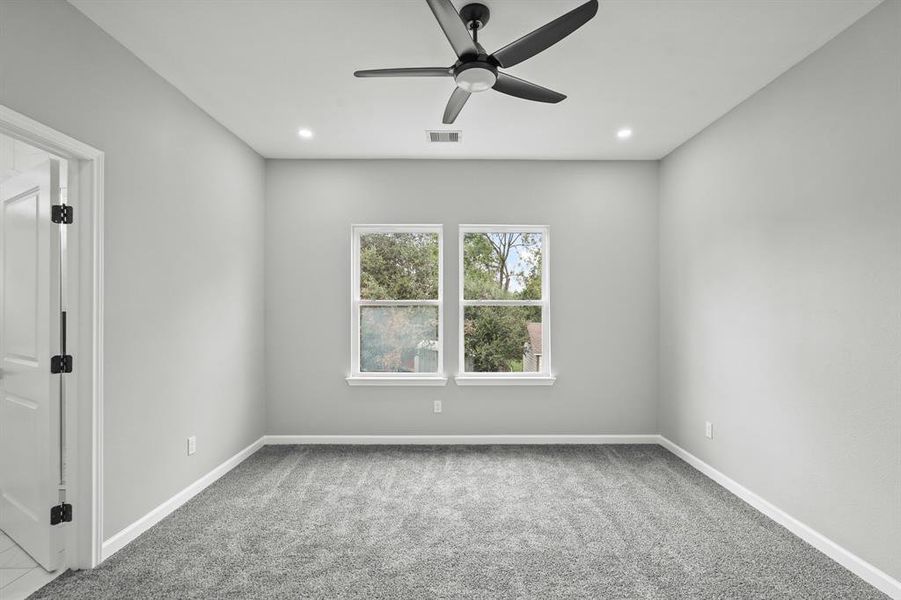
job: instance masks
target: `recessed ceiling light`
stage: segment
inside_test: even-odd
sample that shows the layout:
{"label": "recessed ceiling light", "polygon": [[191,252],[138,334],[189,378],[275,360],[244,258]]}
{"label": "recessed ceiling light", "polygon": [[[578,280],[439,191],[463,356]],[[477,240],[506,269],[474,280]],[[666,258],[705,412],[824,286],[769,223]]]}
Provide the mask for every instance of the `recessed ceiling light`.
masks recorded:
{"label": "recessed ceiling light", "polygon": [[629,128],[622,128],[617,131],[617,138],[621,140],[625,140],[631,138],[633,131]]}
{"label": "recessed ceiling light", "polygon": [[298,134],[300,138],[306,139],[310,139],[312,138],[314,134],[313,133],[310,129],[306,128],[302,128],[298,130]]}

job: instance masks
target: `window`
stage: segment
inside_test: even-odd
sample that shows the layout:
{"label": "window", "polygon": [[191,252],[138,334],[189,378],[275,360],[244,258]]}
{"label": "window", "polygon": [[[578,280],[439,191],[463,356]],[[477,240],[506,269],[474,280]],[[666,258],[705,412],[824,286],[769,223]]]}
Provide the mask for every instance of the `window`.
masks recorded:
{"label": "window", "polygon": [[506,384],[551,384],[555,381],[551,371],[550,352],[549,291],[549,229],[543,226],[460,226],[460,265],[459,361],[461,374],[456,377],[457,383],[463,385]]}
{"label": "window", "polygon": [[354,226],[352,238],[352,308],[351,375],[346,380],[352,385],[443,385],[447,381],[443,376],[442,227],[429,225],[386,225],[382,226]]}

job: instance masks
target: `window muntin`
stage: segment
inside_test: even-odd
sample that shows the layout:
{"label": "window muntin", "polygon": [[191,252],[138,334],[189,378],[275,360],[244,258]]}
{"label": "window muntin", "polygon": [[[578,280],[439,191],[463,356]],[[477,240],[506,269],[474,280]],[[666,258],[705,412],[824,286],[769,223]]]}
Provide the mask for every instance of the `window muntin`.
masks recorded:
{"label": "window muntin", "polygon": [[548,227],[542,226],[473,225],[460,227],[460,340],[459,357],[461,374],[466,377],[506,378],[550,376],[550,350],[548,257],[549,237]]}
{"label": "window muntin", "polygon": [[351,377],[369,377],[414,378],[426,376],[437,377],[443,372],[442,331],[442,227],[430,225],[353,226],[352,338]]}

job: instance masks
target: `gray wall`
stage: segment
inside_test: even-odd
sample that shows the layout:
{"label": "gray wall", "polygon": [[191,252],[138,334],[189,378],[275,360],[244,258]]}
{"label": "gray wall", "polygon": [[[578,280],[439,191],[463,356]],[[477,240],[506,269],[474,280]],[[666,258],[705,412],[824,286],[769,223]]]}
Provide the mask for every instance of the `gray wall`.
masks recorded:
{"label": "gray wall", "polygon": [[[263,434],[265,418],[263,367],[263,160],[72,7],[61,1],[19,2],[0,2],[0,103],[106,152],[105,309],[105,537],[111,536]],[[198,435],[198,454],[186,456],[186,436]]]}
{"label": "gray wall", "polygon": [[[106,151],[106,537],[124,527],[263,434],[663,433],[672,440],[893,576],[901,578],[901,446],[901,374],[897,364],[901,343],[896,310],[901,303],[901,176],[899,68],[899,2],[888,2],[665,160],[659,178],[657,163],[267,161],[266,240],[263,236],[264,166],[260,158],[69,5],[55,1],[0,3],[0,102]],[[349,229],[351,223],[420,222],[445,224],[446,367],[456,371],[456,224],[514,221],[552,226],[554,388],[349,388],[343,380],[348,367]],[[264,246],[268,407],[264,404],[263,327]],[[199,454],[185,456],[185,437],[198,434]],[[714,441],[703,438],[703,421],[714,422]],[[431,399],[445,400],[443,414],[432,414]],[[464,171],[475,183],[460,185]]]}
{"label": "gray wall", "polygon": [[[355,434],[656,433],[657,313],[657,162],[267,161],[266,272],[266,333],[269,434]],[[445,227],[445,366],[450,375],[457,371],[457,224],[465,223],[549,224],[551,228],[551,269],[553,368],[559,379],[554,387],[457,387],[452,381],[442,388],[397,388],[349,387],[343,379],[349,370],[350,236],[351,223],[442,223]],[[444,400],[443,414],[432,414],[432,399]]]}
{"label": "gray wall", "polygon": [[[892,0],[881,6],[663,161],[661,173],[661,431],[673,441],[831,539],[897,578],[901,577],[901,334],[899,319],[901,295],[901,3]],[[704,420],[714,423],[714,440],[704,438]]]}

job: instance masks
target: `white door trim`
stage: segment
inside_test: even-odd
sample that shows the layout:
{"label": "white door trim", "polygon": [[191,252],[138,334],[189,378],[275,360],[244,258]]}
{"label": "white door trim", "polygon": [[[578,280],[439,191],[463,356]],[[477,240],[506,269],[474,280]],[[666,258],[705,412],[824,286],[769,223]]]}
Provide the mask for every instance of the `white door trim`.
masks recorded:
{"label": "white door trim", "polygon": [[66,159],[70,161],[70,179],[76,183],[69,195],[69,201],[75,208],[75,224],[67,231],[69,280],[68,285],[68,311],[71,316],[69,338],[75,360],[75,373],[65,378],[67,405],[66,424],[69,503],[73,505],[74,518],[66,537],[66,566],[70,568],[92,568],[100,564],[102,545],[103,438],[103,226],[104,153],[96,149],[0,104],[0,132]]}

